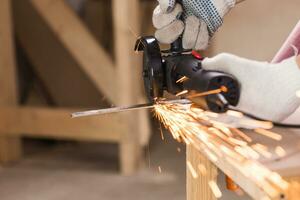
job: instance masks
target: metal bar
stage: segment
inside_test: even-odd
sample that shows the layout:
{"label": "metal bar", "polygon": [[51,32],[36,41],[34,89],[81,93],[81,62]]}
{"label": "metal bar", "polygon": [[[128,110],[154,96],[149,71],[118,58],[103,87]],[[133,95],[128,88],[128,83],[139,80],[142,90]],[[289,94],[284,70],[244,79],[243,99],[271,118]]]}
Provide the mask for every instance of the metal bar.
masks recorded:
{"label": "metal bar", "polygon": [[[71,117],[74,118],[92,116],[97,115],[101,115],[115,113],[123,112],[128,111],[132,111],[141,109],[145,109],[154,108],[155,104],[151,103],[146,103],[144,104],[140,104],[129,106],[125,106],[109,108],[92,110],[86,111],[76,112],[71,114]],[[163,103],[168,103],[173,104],[171,103],[176,103],[187,104],[192,102],[186,99],[180,99],[178,100],[159,101],[156,102],[158,103],[165,104]]]}
{"label": "metal bar", "polygon": [[142,109],[154,108],[154,104],[152,103],[148,103],[146,104],[140,104],[132,106],[115,107],[111,108],[101,109],[85,111],[72,113],[72,118],[82,117],[98,115],[108,114],[121,112],[137,110]]}

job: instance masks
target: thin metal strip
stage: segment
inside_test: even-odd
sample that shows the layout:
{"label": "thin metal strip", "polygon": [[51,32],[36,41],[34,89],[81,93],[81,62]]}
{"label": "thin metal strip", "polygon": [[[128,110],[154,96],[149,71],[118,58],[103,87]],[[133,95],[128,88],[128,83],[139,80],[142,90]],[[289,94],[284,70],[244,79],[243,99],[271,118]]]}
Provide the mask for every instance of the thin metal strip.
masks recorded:
{"label": "thin metal strip", "polygon": [[[154,108],[155,104],[151,103],[147,103],[143,104],[139,104],[130,106],[125,106],[109,108],[92,110],[86,111],[76,112],[71,114],[71,117],[74,118],[91,116],[108,114],[115,113],[123,112],[128,111],[132,111],[141,109],[145,109]],[[159,103],[180,103],[185,104],[190,103],[192,102],[186,99],[181,99],[179,100],[160,101],[156,102]]]}

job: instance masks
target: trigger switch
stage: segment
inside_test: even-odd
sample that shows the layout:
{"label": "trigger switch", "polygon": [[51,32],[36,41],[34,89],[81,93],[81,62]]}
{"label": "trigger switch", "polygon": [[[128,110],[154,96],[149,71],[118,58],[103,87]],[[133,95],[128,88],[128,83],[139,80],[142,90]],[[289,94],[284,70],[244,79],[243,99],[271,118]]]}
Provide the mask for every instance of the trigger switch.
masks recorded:
{"label": "trigger switch", "polygon": [[193,50],[191,54],[193,55],[193,57],[199,60],[203,60],[203,57],[199,54],[201,53],[197,53],[199,52]]}

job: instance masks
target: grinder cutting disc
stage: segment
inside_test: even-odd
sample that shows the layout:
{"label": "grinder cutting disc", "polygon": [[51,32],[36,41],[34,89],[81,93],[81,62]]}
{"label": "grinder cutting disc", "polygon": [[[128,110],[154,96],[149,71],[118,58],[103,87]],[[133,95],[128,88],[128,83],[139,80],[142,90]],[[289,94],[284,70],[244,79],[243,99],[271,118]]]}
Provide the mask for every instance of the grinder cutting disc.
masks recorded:
{"label": "grinder cutting disc", "polygon": [[148,37],[143,37],[137,40],[135,47],[135,51],[144,51],[143,58],[143,74],[145,91],[150,101],[154,101],[153,100],[163,96],[164,82],[164,72],[160,48],[157,40],[152,36],[146,36]]}

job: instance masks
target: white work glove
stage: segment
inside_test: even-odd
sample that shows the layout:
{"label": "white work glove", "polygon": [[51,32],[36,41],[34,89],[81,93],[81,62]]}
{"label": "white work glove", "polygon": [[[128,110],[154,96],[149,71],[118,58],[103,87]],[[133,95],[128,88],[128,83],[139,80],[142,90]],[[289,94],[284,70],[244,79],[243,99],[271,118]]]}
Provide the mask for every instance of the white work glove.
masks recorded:
{"label": "white work glove", "polygon": [[[183,33],[183,37],[182,41],[184,49],[190,49],[203,50],[207,48],[209,40],[222,24],[224,15],[235,5],[235,0],[182,0],[182,6],[174,0],[158,0],[159,4],[155,9],[153,13],[153,24],[156,29],[155,37],[162,43],[169,44],[173,42]],[[180,20],[181,15],[185,21]]]}
{"label": "white work glove", "polygon": [[[232,75],[239,81],[241,88],[241,94],[239,102],[236,109],[252,115],[262,119],[280,123],[293,114],[300,105],[300,99],[296,94],[300,89],[300,70],[296,61],[296,57],[292,57],[277,64],[272,64],[265,62],[254,61],[238,57],[239,56],[223,53],[211,58],[205,58],[202,64],[203,68],[207,70],[213,70],[227,73]],[[300,125],[300,117],[298,121]]]}

